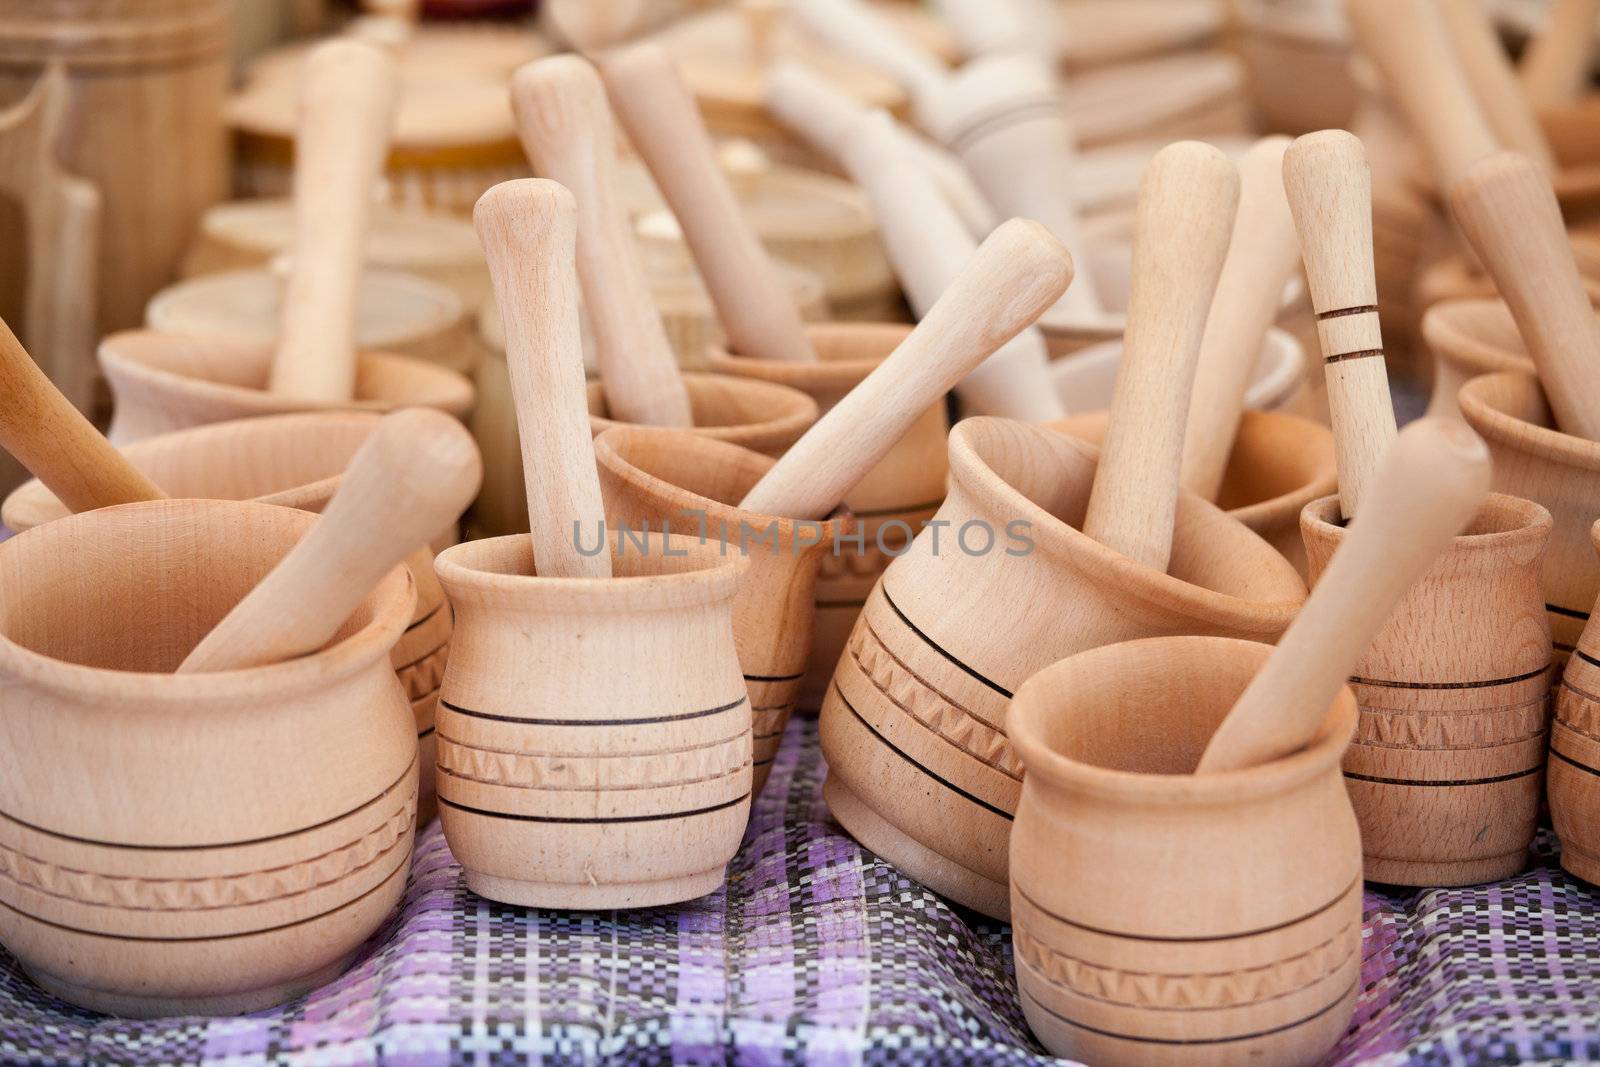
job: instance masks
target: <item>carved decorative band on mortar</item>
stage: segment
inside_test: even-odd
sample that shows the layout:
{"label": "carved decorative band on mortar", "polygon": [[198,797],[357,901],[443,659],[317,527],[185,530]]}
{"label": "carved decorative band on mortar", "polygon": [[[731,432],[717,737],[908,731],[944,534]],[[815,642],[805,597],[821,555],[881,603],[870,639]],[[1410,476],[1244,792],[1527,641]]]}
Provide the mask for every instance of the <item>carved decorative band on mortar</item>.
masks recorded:
{"label": "carved decorative band on mortar", "polygon": [[1600,699],[1579,688],[1568,679],[1564,679],[1560,688],[1566,692],[1556,700],[1555,722],[1562,727],[1588,739],[1600,742]]}
{"label": "carved decorative band on mortar", "polygon": [[412,663],[396,669],[396,673],[406,692],[408,699],[413,702],[438,690],[441,685],[450,650],[450,644],[448,640],[443,644]]}
{"label": "carved decorative band on mortar", "polygon": [[549,792],[580,791],[625,791],[659,789],[694,785],[730,777],[748,765],[751,751],[745,735],[703,747],[673,753],[671,759],[659,759],[660,754],[629,752],[581,757],[486,750],[438,735],[437,766],[441,772],[477,783]]}
{"label": "carved decorative band on mortar", "polygon": [[1442,712],[1377,708],[1362,703],[1353,744],[1365,747],[1422,751],[1454,751],[1506,746],[1534,739],[1545,734],[1547,693],[1520,704],[1453,712]]}
{"label": "carved decorative band on mortar", "polygon": [[555,727],[585,727],[596,728],[655,725],[679,722],[730,712],[747,702],[748,696],[741,696],[737,700],[714,707],[673,715],[622,719],[534,718],[489,713],[466,708],[441,697],[440,704],[451,712],[473,718],[524,726]]}
{"label": "carved decorative band on mortar", "polygon": [[[1009,702],[1014,695],[1012,691],[988,678],[963,662],[929,637],[922,629],[915,625],[893,600],[884,584],[880,583],[877,590],[896,618],[921,641],[943,658],[969,676],[995,692]],[[868,616],[864,612],[862,619],[865,625]]]}

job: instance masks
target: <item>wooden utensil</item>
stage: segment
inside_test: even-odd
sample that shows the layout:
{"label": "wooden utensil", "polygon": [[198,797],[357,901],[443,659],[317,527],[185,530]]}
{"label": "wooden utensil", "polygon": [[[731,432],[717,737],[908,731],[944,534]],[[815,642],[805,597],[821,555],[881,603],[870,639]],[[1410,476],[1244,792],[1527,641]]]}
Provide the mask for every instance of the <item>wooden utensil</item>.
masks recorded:
{"label": "wooden utensil", "polygon": [[1040,223],[1011,219],[988,237],[903,344],[808,431],[740,501],[741,509],[801,519],[823,519],[884,455],[931,402],[1036,319],[1071,283],[1074,268],[1066,250]]}
{"label": "wooden utensil", "polygon": [[1060,63],[1062,28],[1058,14],[1050,0],[937,0],[934,5],[960,44],[963,54],[970,59],[999,54],[1022,54],[1033,55],[1052,64]]}
{"label": "wooden utensil", "polygon": [[1327,710],[1365,649],[1400,599],[1478,510],[1489,490],[1490,464],[1487,446],[1470,429],[1451,420],[1424,419],[1410,425],[1396,439],[1371,490],[1368,504],[1351,522],[1342,547],[1268,661],[1251,682],[1208,743],[1195,771],[1203,775],[1261,765],[1302,749],[1313,738]]}
{"label": "wooden utensil", "polygon": [[1490,128],[1502,146],[1526,154],[1548,172],[1555,172],[1557,165],[1549,144],[1490,18],[1489,10],[1478,0],[1436,0],[1468,83]]}
{"label": "wooden utensil", "polygon": [[1197,359],[1207,315],[1227,251],[1239,195],[1239,172],[1218,149],[1197,142],[1178,142],[1154,156],[1141,180],[1133,252],[1133,272],[1124,355],[1118,370],[1110,423],[1083,525],[1085,535],[1158,571],[1166,571],[1170,556],[1186,420]]}
{"label": "wooden utensil", "polygon": [[408,409],[386,417],[353,457],[337,491],[314,526],[292,551],[201,640],[179,666],[178,673],[218,672],[282,662],[321,649],[383,576],[459,516],[475,495],[481,479],[481,461],[470,436],[457,420],[428,409]]}
{"label": "wooden utensil", "polygon": [[1600,0],[1554,0],[1545,6],[1543,27],[1529,44],[1522,57],[1518,71],[1521,87],[1534,108],[1552,107],[1570,103],[1577,99],[1587,82],[1595,49],[1595,27],[1600,15]]}
{"label": "wooden utensil", "polygon": [[1281,303],[1283,290],[1300,263],[1299,246],[1283,185],[1282,161],[1290,139],[1271,136],[1255,143],[1240,163],[1240,194],[1233,229],[1202,334],[1183,443],[1182,483],[1206,499],[1216,500],[1231,453],[1255,362]]}
{"label": "wooden utensil", "polygon": [[519,131],[526,151],[541,174],[555,179],[572,191],[579,211],[577,263],[586,309],[594,331],[597,359],[610,410],[627,422],[685,427],[692,425],[689,401],[657,312],[615,186],[615,133],[601,78],[590,63],[574,55],[552,57],[523,66],[512,78],[511,93]]}
{"label": "wooden utensil", "polygon": [[356,313],[365,242],[374,197],[373,190],[386,158],[399,81],[392,56],[381,47],[343,38],[318,46],[306,59],[295,158],[295,224],[290,272],[284,293],[281,328],[270,381],[271,391],[312,400],[343,401],[354,396],[356,369]]}
{"label": "wooden utensil", "polygon": [[1600,332],[1566,236],[1559,207],[1546,173],[1524,155],[1508,152],[1486,158],[1472,167],[1450,194],[1455,219],[1503,293],[1544,384],[1559,428],[1570,434],[1600,441]]}
{"label": "wooden utensil", "polygon": [[1345,131],[1329,130],[1299,137],[1284,155],[1283,182],[1300,240],[1323,354],[1329,406],[1338,460],[1341,506],[1346,519],[1357,514],[1362,496],[1395,436],[1396,422],[1389,390],[1377,304],[1372,247],[1371,179],[1361,141]]}
{"label": "wooden utensil", "polygon": [[[1591,884],[1600,883],[1600,792],[1600,745],[1596,728],[1600,714],[1600,625],[1593,620],[1599,612],[1591,612],[1576,640],[1574,654],[1560,671],[1561,683],[1557,691],[1546,773],[1550,818],[1561,845],[1560,861],[1563,869]],[[1600,522],[1590,528],[1591,550],[1600,553]]]}
{"label": "wooden utensil", "polygon": [[948,72],[940,61],[859,0],[807,0],[789,7],[792,17],[833,48],[879,70],[902,86],[910,96],[919,115],[925,102],[942,84]]}
{"label": "wooden utensil", "polygon": [[797,309],[742,212],[691,95],[676,67],[660,45],[645,43],[612,54],[601,63],[601,71],[613,107],[632,144],[642,156],[678,220],[735,351],[762,358],[814,361]]}

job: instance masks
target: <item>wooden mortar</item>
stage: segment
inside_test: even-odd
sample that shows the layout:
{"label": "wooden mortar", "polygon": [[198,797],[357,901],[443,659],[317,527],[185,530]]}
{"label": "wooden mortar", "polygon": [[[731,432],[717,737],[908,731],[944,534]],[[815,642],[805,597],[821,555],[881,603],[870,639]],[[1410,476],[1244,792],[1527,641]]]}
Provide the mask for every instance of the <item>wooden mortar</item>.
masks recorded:
{"label": "wooden mortar", "polygon": [[[1591,621],[1585,624],[1556,691],[1554,724],[1550,736],[1550,757],[1547,764],[1547,794],[1551,818],[1562,845],[1561,864],[1565,870],[1588,883],[1600,883],[1600,843],[1594,830],[1594,814],[1600,774],[1600,727],[1596,727],[1600,705],[1600,637]],[[1589,530],[1596,551],[1600,551],[1600,522]]]}
{"label": "wooden mortar", "polygon": [[1422,334],[1435,359],[1435,377],[1428,411],[1429,415],[1452,416],[1459,413],[1458,395],[1463,385],[1477,376],[1504,371],[1534,374],[1534,364],[1509,308],[1503,300],[1492,298],[1470,298],[1444,301],[1431,306],[1422,319]]}

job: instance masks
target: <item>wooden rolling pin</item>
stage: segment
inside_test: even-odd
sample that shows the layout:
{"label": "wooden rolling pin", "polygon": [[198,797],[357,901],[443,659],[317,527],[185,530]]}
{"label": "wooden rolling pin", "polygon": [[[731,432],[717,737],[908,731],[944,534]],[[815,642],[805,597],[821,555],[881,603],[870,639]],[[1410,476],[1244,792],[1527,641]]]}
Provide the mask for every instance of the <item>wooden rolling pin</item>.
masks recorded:
{"label": "wooden rolling pin", "polygon": [[1558,204],[1545,172],[1521,153],[1505,152],[1479,161],[1451,192],[1451,205],[1457,223],[1484,264],[1510,308],[1538,372],[1560,430],[1600,442],[1600,339],[1595,316],[1576,266]]}
{"label": "wooden rolling pin", "polygon": [[80,512],[118,504],[163,499],[166,494],[127,461],[61,393],[32,360],[8,325],[0,320],[0,394],[6,401],[0,408],[0,445],[54,493],[70,511]]}
{"label": "wooden rolling pin", "polygon": [[1240,161],[1240,200],[1226,257],[1206,321],[1198,359],[1183,448],[1182,480],[1185,487],[1209,500],[1216,500],[1232,449],[1251,376],[1268,331],[1274,321],[1285,287],[1301,263],[1299,245],[1283,184],[1283,157],[1290,142],[1287,137],[1269,137],[1255,143]]}
{"label": "wooden rolling pin", "polygon": [[944,64],[859,0],[803,0],[789,5],[791,16],[829,46],[879,71],[900,85],[910,97],[920,119],[924,103],[942,84],[948,73]]}
{"label": "wooden rolling pin", "polygon": [[385,416],[353,456],[336,491],[313,526],[278,564],[204,637],[179,666],[177,673],[215,672],[270,665],[322,649],[383,577],[459,517],[476,495],[482,477],[481,459],[471,436],[457,420],[433,409],[409,408]]}
{"label": "wooden rolling pin", "polygon": [[734,353],[757,358],[788,361],[815,361],[799,312],[775,266],[745,218],[691,94],[674,63],[659,44],[645,43],[611,53],[600,65],[612,106],[631,142],[648,167],[682,229]]}
{"label": "wooden rolling pin", "polygon": [[1219,773],[1268,763],[1302,749],[1316,737],[1338,692],[1402,597],[1476,514],[1489,489],[1491,463],[1487,448],[1464,422],[1424,417],[1401,432],[1371,487],[1367,505],[1349,526],[1342,543],[1306,603],[1212,737],[1198,765],[1196,773]]}
{"label": "wooden rolling pin", "polygon": [[1553,153],[1485,7],[1481,0],[1437,0],[1461,65],[1483,115],[1502,146],[1524,152],[1549,171],[1554,172],[1556,163]]}
{"label": "wooden rolling pin", "polygon": [[981,362],[1036,319],[1072,281],[1073,264],[1065,248],[1038,222],[1014,219],[1002,224],[980,247],[909,336],[861,382],[795,443],[746,495],[739,507],[763,514],[802,519],[825,519],[867,472],[876,465],[927,407]]}
{"label": "wooden rolling pin", "polygon": [[1372,243],[1371,180],[1361,140],[1342,130],[1325,130],[1298,138],[1284,155],[1283,182],[1300,240],[1323,355],[1343,518],[1358,514],[1363,495],[1395,438],[1396,422],[1388,382],[1377,303]]}
{"label": "wooden rolling pin", "polygon": [[603,528],[604,510],[589,425],[575,273],[576,205],[570,193],[554,181],[525,179],[498,184],[485,193],[475,206],[474,221],[487,257],[498,306],[504,315],[508,369],[518,427],[534,558],[539,576],[609,578],[612,573],[610,552],[589,556],[578,550],[578,531]]}
{"label": "wooden rolling pin", "polygon": [[1600,0],[1554,0],[1546,6],[1544,26],[1524,52],[1518,72],[1524,93],[1535,108],[1554,107],[1570,103],[1578,98],[1587,84],[1594,55],[1596,22],[1600,17]]}
{"label": "wooden rolling pin", "polygon": [[385,162],[398,91],[398,76],[393,56],[378,45],[341,38],[315,47],[306,58],[295,148],[293,233],[289,276],[284,290],[280,339],[273,359],[269,387],[271,392],[320,401],[348,401],[355,389],[358,294],[375,186]]}
{"label": "wooden rolling pin", "polygon": [[593,328],[597,360],[611,418],[629,423],[684,427],[693,425],[688,395],[652,297],[627,216],[616,189],[616,137],[601,78],[589,62],[574,55],[560,55],[526,64],[512,76],[511,95],[522,145],[540,174],[555,179],[574,193],[578,211],[577,266],[586,310]]}
{"label": "wooden rolling pin", "polygon": [[1084,520],[1083,533],[1116,551],[1164,573],[1170,560],[1186,420],[1203,331],[1227,250],[1239,198],[1240,179],[1236,168],[1217,148],[1187,140],[1167,146],[1153,157],[1140,180],[1133,241],[1131,286],[1123,356],[1117,374],[1109,423]]}
{"label": "wooden rolling pin", "polygon": [[[973,254],[977,244],[914,157],[903,149],[886,112],[865,114],[848,135],[844,155],[845,168],[868,195],[889,259],[915,311],[926,315]],[[1030,328],[1018,334],[972,373],[956,389],[964,408],[972,413],[1000,415],[1033,423],[1064,418],[1066,414],[1049,372],[1047,348],[1039,330]]]}

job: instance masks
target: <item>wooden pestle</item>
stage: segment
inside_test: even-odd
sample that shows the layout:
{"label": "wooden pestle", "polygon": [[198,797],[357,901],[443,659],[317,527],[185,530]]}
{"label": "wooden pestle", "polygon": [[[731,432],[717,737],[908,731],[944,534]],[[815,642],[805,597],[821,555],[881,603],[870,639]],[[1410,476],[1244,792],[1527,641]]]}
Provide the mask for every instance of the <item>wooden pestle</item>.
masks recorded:
{"label": "wooden pestle", "polygon": [[1556,168],[1555,158],[1482,0],[1437,0],[1461,66],[1481,110],[1491,129],[1504,147],[1524,152],[1552,173]]}
{"label": "wooden pestle", "polygon": [[1219,773],[1263,764],[1301,750],[1315,738],[1337,693],[1401,598],[1477,513],[1489,490],[1490,460],[1486,444],[1456,419],[1423,418],[1401,432],[1371,487],[1367,505],[1351,522],[1343,542],[1303,608],[1211,738],[1195,773]]}
{"label": "wooden pestle", "polygon": [[934,6],[958,41],[963,53],[970,59],[993,54],[1018,53],[1034,55],[1053,64],[1058,60],[1060,33],[1052,21],[1051,0],[945,0],[935,0]]}
{"label": "wooden pestle", "polygon": [[1203,331],[1227,249],[1238,202],[1240,181],[1236,167],[1215,147],[1186,140],[1167,146],[1153,157],[1140,180],[1133,240],[1131,285],[1123,357],[1117,372],[1109,423],[1084,520],[1083,533],[1103,545],[1164,573],[1170,560],[1186,420]]}
{"label": "wooden pestle", "polygon": [[80,512],[118,504],[164,499],[165,494],[103,437],[87,418],[68,401],[30,357],[7,323],[0,319],[0,393],[7,401],[0,409],[0,444],[59,498],[70,511]]}
{"label": "wooden pestle", "polygon": [[738,506],[745,510],[797,519],[824,519],[934,401],[972,369],[1036,319],[1070,283],[1074,269],[1068,252],[1040,223],[1013,218],[989,236],[908,337],[785,453],[748,492]]}
{"label": "wooden pestle", "polygon": [[614,110],[630,140],[650,170],[683,231],[734,353],[757,358],[790,361],[815,361],[799,313],[773,263],[746,220],[728,178],[718,164],[715,149],[692,96],[676,66],[659,43],[643,43],[610,54],[599,67]]}
{"label": "wooden pestle", "polygon": [[1558,427],[1564,432],[1600,442],[1600,340],[1595,315],[1578,272],[1558,204],[1546,173],[1521,153],[1505,152],[1487,158],[1474,165],[1451,191],[1450,200],[1454,217],[1503,295],[1537,368]]}
{"label": "wooden pestle", "polygon": [[1396,422],[1388,383],[1377,304],[1372,243],[1371,180],[1361,140],[1344,130],[1327,130],[1299,137],[1284,155],[1283,182],[1299,236],[1322,348],[1338,472],[1342,516],[1347,520],[1357,514],[1363,494],[1395,437]]}
{"label": "wooden pestle", "polygon": [[284,289],[281,334],[272,364],[269,389],[274,393],[321,401],[348,401],[355,389],[358,296],[375,185],[384,167],[398,91],[398,76],[394,58],[380,46],[352,39],[337,39],[315,47],[306,59],[295,146],[293,239],[289,275]]}
{"label": "wooden pestle", "polygon": [[383,576],[458,517],[476,495],[482,477],[481,459],[471,436],[455,418],[432,409],[410,408],[385,416],[349,462],[336,491],[309,532],[188,654],[176,673],[213,672],[263,666],[306,655],[323,647]]}
{"label": "wooden pestle", "polygon": [[[900,144],[888,115],[878,111],[863,116],[848,136],[844,158],[846,169],[868,195],[888,256],[915,311],[927,315],[978,246],[927,174]],[[1066,415],[1050,375],[1046,345],[1037,328],[1020,332],[957,386],[957,395],[969,411],[1043,423]]]}
{"label": "wooden pestle", "polygon": [[473,219],[487,257],[506,336],[507,365],[519,433],[530,528],[537,571],[540,576],[609,578],[612,573],[609,552],[588,556],[578,550],[578,531],[603,528],[604,510],[590,431],[580,333],[575,260],[577,207],[569,191],[545,179],[523,179],[497,184],[479,198]]}
{"label": "wooden pestle", "polygon": [[902,86],[912,99],[913,106],[919,115],[929,97],[941,87],[949,72],[942,63],[859,0],[802,0],[788,5],[791,15],[829,46],[876,69]]}
{"label": "wooden pestle", "polygon": [[1232,449],[1251,376],[1265,338],[1275,318],[1284,288],[1300,264],[1299,245],[1283,185],[1282,162],[1290,138],[1278,136],[1261,139],[1241,159],[1239,204],[1227,252],[1207,316],[1196,368],[1183,445],[1182,481],[1185,487],[1209,500],[1216,500]]}
{"label": "wooden pestle", "polygon": [[512,76],[511,93],[520,139],[539,173],[565,185],[575,197],[578,212],[577,267],[585,305],[594,333],[596,356],[610,415],[621,422],[683,427],[693,425],[688,396],[654,302],[634,238],[616,188],[616,137],[602,82],[593,65],[576,55],[562,55],[530,62]]}
{"label": "wooden pestle", "polygon": [[1571,103],[1579,97],[1588,81],[1590,65],[1595,52],[1595,25],[1600,16],[1600,0],[1553,0],[1546,8],[1544,27],[1525,49],[1518,71],[1520,82],[1529,102],[1536,108],[1553,107]]}

